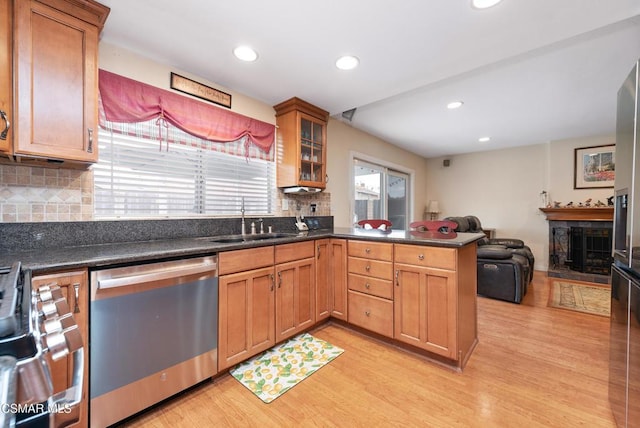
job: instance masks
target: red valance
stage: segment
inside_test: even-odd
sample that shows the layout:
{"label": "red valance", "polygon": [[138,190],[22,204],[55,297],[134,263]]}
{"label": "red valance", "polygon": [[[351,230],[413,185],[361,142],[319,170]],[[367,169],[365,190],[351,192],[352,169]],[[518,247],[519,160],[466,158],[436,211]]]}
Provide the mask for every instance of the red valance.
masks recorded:
{"label": "red valance", "polygon": [[132,123],[146,121],[156,118],[161,118],[183,131],[202,139],[217,142],[230,142],[239,140],[246,136],[249,142],[268,154],[274,144],[275,126],[234,112],[221,109],[187,97],[100,69],[99,74],[99,88],[106,119],[112,122]]}

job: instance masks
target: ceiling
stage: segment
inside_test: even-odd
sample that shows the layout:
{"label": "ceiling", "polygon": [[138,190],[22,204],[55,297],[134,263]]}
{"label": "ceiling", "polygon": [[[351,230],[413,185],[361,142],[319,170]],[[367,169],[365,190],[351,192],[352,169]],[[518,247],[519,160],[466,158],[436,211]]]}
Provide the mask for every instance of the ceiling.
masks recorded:
{"label": "ceiling", "polygon": [[[306,0],[213,0],[100,0],[112,9],[101,39],[272,105],[296,96],[321,107],[348,124],[427,158],[584,137],[611,135],[615,132],[616,92],[640,55],[640,0],[505,0],[490,9],[480,10],[470,7],[470,0]],[[258,60],[252,63],[238,61],[231,51],[243,43],[258,51]],[[333,63],[344,53],[358,56],[361,66],[351,71],[338,70]],[[448,110],[446,104],[459,99],[465,103],[460,109]],[[356,108],[351,121],[342,118],[341,112]],[[477,142],[481,136],[491,136],[490,142]]]}

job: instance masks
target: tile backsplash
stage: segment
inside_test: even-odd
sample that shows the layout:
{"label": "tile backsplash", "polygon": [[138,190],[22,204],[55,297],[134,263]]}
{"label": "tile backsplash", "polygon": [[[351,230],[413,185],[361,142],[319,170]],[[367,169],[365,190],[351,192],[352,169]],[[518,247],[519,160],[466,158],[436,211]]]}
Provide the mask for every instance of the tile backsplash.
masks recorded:
{"label": "tile backsplash", "polygon": [[2,222],[32,222],[55,221],[88,221],[93,219],[93,173],[89,170],[58,169],[16,165],[9,165],[1,164],[0,169],[0,210]]}

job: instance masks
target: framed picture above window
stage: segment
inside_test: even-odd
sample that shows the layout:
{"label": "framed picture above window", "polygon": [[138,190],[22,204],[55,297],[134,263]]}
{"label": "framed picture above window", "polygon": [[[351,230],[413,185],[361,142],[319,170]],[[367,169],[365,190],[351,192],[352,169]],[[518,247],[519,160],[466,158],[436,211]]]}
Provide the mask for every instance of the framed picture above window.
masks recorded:
{"label": "framed picture above window", "polygon": [[609,188],[614,188],[615,172],[615,145],[602,145],[575,149],[574,166],[574,189]]}

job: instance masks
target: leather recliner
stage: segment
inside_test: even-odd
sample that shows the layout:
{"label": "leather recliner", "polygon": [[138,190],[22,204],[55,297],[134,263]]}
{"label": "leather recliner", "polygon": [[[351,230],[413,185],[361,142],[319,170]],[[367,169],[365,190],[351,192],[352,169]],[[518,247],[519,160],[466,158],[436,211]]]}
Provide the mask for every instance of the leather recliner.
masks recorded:
{"label": "leather recliner", "polygon": [[[523,240],[512,238],[485,238],[479,242],[479,245],[503,245],[510,249],[514,253],[527,258],[529,267],[528,272],[528,281],[530,282],[533,278],[535,258],[530,248],[524,244]],[[480,220],[475,216],[464,216],[469,225],[469,231],[478,232],[483,232]]]}
{"label": "leather recliner", "polygon": [[528,281],[528,262],[526,257],[514,253],[504,246],[496,245],[483,245],[478,247],[477,258],[477,294],[482,296],[516,303],[520,303],[527,291]]}
{"label": "leather recliner", "polygon": [[[490,239],[485,237],[478,241],[477,266],[477,271],[478,294],[487,297],[513,302],[519,304],[526,293],[528,285],[533,276],[533,269],[534,257],[530,249],[522,240],[510,238],[500,238]],[[455,231],[483,233],[479,219],[473,215],[463,217],[447,217],[446,219],[459,224]]]}

